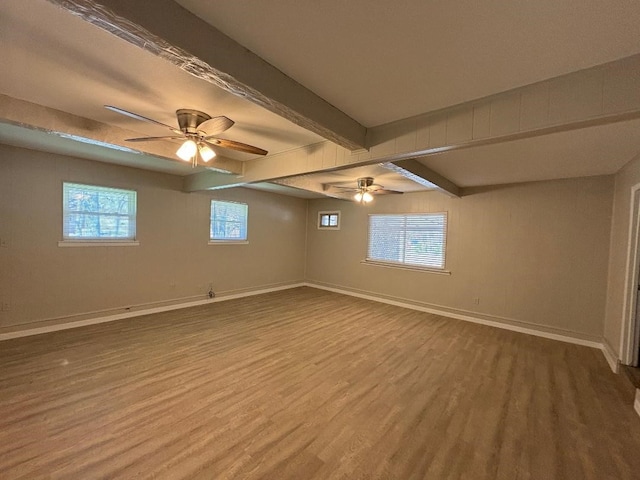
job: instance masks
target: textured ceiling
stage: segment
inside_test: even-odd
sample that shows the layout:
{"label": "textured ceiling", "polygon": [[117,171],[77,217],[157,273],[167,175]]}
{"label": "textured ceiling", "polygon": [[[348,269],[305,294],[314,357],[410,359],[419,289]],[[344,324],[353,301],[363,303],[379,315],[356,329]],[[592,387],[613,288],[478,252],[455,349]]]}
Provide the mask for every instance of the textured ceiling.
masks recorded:
{"label": "textured ceiling", "polygon": [[[183,6],[311,91],[364,126],[372,127],[430,112],[640,53],[640,1],[561,0],[468,2],[411,0],[400,2],[361,0],[316,2],[307,0],[212,2],[201,0],[176,0]],[[225,115],[237,122],[223,137],[265,148],[275,159],[261,178],[267,181],[279,178],[278,154],[301,153],[292,157],[309,183],[354,182],[359,176],[373,176],[391,187],[408,192],[423,188],[404,177],[364,162],[351,169],[328,163],[325,171],[310,173],[319,160],[310,154],[324,138],[255,103],[187,73],[170,62],[93,25],[46,0],[3,0],[0,4],[0,47],[3,53],[0,95],[74,115],[71,128],[91,120],[110,128],[145,135],[164,135],[165,129],[112,113],[102,106],[109,103],[174,126],[177,108],[193,108],[215,115]],[[572,127],[552,134],[471,147],[421,158],[420,163],[462,187],[614,173],[640,151],[640,122],[632,117],[608,124]],[[169,157],[160,158],[137,143],[133,153],[70,140],[14,119],[0,118],[0,142],[19,146],[187,176],[201,171]],[[218,154],[245,165],[258,163],[258,156],[222,150]],[[171,26],[188,39],[190,33],[176,23]],[[269,188],[289,194],[296,192],[283,185]],[[220,46],[214,43],[200,45],[213,52]],[[242,67],[245,55],[232,59]],[[255,67],[247,61],[245,70]]]}
{"label": "textured ceiling", "polygon": [[[160,127],[129,118],[104,109],[103,104],[114,105],[177,127],[175,109],[190,108],[204,111],[212,115],[227,115],[237,123],[223,136],[232,140],[253,144],[274,153],[285,151],[322,140],[319,136],[305,130],[274,114],[198,79],[160,58],[82,20],[43,0],[3,0],[0,6],[0,44],[2,48],[3,70],[0,76],[0,93],[83,117],[114,125],[146,135],[162,135],[171,133]],[[224,150],[218,153],[243,160],[256,157]]]}
{"label": "textured ceiling", "polygon": [[366,126],[374,126],[468,101],[628,56],[640,52],[640,2],[627,0],[612,2],[597,0],[474,1],[372,0],[287,0],[272,2],[257,0],[214,2],[203,0],[177,0],[184,6]]}

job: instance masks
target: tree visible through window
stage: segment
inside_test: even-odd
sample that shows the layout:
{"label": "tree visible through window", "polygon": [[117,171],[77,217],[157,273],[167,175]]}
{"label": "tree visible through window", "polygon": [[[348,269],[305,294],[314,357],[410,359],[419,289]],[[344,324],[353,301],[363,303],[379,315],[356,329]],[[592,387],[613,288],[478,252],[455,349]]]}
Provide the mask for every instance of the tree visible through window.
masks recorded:
{"label": "tree visible through window", "polygon": [[438,269],[444,269],[445,262],[447,213],[434,213],[432,214],[404,214],[370,215],[367,260],[377,262],[392,263]]}
{"label": "tree visible through window", "polygon": [[248,205],[243,203],[229,202],[224,201],[212,200],[211,205],[210,230],[210,241],[219,241],[223,242],[227,241],[247,241],[247,227]]}
{"label": "tree visible through window", "polygon": [[136,240],[136,206],[137,196],[135,191],[98,186],[69,183],[64,182],[63,187],[63,240]]}

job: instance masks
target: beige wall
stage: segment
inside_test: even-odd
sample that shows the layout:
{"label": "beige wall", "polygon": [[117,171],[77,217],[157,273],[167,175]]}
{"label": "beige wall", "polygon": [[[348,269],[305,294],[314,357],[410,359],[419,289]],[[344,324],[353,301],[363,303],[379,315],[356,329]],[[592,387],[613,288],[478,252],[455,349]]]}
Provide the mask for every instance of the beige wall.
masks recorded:
{"label": "beige wall", "polygon": [[631,188],[640,183],[640,157],[636,157],[618,172],[615,177],[615,187],[611,233],[610,260],[609,265],[607,299],[604,332],[604,339],[620,358],[623,353],[620,345],[625,305],[625,287],[627,272],[627,258],[629,246],[629,239],[631,204]]}
{"label": "beige wall", "polygon": [[[640,160],[628,165],[616,178],[614,230],[610,232],[614,177],[596,177],[485,188],[457,200],[433,192],[379,197],[370,208],[332,199],[312,200],[306,217],[307,201],[243,188],[198,194],[183,194],[179,177],[0,145],[0,236],[9,246],[0,248],[0,301],[10,303],[10,311],[0,311],[0,327],[15,325],[137,305],[204,298],[210,281],[218,294],[300,282],[308,281],[410,302],[443,310],[599,340],[603,334],[616,347],[620,329],[617,308],[620,291],[619,266],[628,228],[628,191],[633,183],[640,180]],[[61,248],[61,188],[64,180],[132,188],[138,191],[138,247]],[[362,264],[366,250],[367,214],[371,212],[417,212],[422,211],[449,211],[447,267],[452,275],[446,276]],[[249,203],[249,245],[207,245],[210,197]],[[342,228],[338,231],[317,231],[316,224],[318,210],[342,210]],[[609,299],[604,323],[610,238],[612,242]]]}
{"label": "beige wall", "polygon": [[[0,238],[7,239],[8,247],[0,247],[0,299],[10,303],[10,311],[0,311],[0,327],[103,310],[182,299],[204,298],[211,281],[217,294],[298,282],[304,279],[306,200],[240,188],[200,194],[181,193],[182,181],[179,177],[0,145]],[[62,234],[62,181],[72,181],[135,189],[138,193],[138,236],[140,247],[57,247]],[[249,245],[208,245],[210,198],[247,202],[249,206]]]}
{"label": "beige wall", "polygon": [[[370,206],[364,207],[355,203],[328,199],[311,201],[308,210],[307,281],[411,302],[455,313],[472,315],[524,326],[530,325],[553,332],[568,333],[581,338],[600,341],[603,333],[613,185],[613,176],[607,176],[502,186],[477,190],[472,194],[456,200],[430,192],[380,197]],[[447,263],[450,276],[361,264],[366,254],[368,213],[434,212],[447,211],[449,215]],[[319,231],[316,226],[318,211],[334,209],[342,211],[341,229],[337,231]],[[480,299],[479,305],[474,304],[474,296]]]}

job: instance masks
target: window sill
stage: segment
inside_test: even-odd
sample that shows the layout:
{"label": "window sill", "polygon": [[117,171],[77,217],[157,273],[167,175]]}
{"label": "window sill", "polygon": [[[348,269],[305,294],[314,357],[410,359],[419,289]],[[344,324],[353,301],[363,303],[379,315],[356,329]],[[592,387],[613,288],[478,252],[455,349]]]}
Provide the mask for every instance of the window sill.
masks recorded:
{"label": "window sill", "polygon": [[245,240],[233,241],[235,240],[209,240],[208,245],[238,245],[249,244],[249,242]]}
{"label": "window sill", "polygon": [[433,274],[444,275],[451,275],[451,271],[441,269],[437,269],[426,267],[415,266],[409,265],[381,262],[366,260],[362,260],[360,263],[365,265],[382,267],[398,269],[416,271]]}
{"label": "window sill", "polygon": [[85,241],[66,240],[58,242],[58,247],[121,247],[138,246],[140,245],[139,241]]}

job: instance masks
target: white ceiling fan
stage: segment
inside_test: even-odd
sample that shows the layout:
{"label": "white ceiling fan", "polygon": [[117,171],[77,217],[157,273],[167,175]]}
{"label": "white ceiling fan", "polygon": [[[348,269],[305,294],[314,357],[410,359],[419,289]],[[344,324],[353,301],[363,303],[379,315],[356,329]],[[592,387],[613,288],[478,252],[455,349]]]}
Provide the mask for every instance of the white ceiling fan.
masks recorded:
{"label": "white ceiling fan", "polygon": [[201,111],[190,109],[180,109],[176,111],[177,120],[179,129],[138,114],[110,105],[104,107],[115,112],[135,119],[162,126],[172,131],[175,135],[152,137],[127,138],[126,141],[133,142],[158,141],[166,140],[183,142],[176,153],[179,158],[185,161],[191,162],[193,167],[198,166],[198,158],[207,163],[216,156],[214,147],[226,148],[251,154],[266,155],[267,151],[263,149],[236,141],[219,138],[216,136],[232,127],[235,122],[224,115],[213,117]]}

